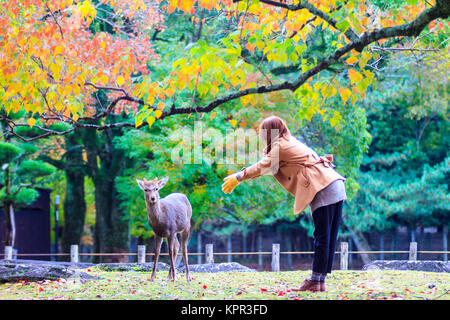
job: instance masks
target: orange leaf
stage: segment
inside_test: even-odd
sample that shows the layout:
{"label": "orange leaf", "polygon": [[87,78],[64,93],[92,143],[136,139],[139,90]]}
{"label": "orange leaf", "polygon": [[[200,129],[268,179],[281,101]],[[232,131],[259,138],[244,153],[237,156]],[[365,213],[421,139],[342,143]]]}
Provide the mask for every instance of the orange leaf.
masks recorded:
{"label": "orange leaf", "polygon": [[349,64],[353,64],[357,62],[358,60],[358,58],[354,56],[353,56],[349,58],[345,61]]}
{"label": "orange leaf", "polygon": [[347,88],[339,88],[339,92],[343,101],[345,102],[343,103],[346,103],[348,99],[351,94],[351,91]]}

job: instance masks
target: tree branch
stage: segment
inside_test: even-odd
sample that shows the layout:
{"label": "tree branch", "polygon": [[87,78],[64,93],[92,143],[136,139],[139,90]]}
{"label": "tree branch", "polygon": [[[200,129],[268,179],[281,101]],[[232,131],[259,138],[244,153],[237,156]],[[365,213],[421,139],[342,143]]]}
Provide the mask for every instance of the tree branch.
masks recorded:
{"label": "tree branch", "polygon": [[[260,0],[260,2],[269,5],[286,9],[290,11],[296,11],[304,9],[308,10],[312,14],[324,20],[334,28],[338,30],[337,26],[337,21],[332,18],[329,14],[317,8],[313,5],[307,1],[300,1],[297,5],[287,3],[268,0]],[[343,34],[351,41],[355,41],[358,37],[355,31],[349,28]],[[233,3],[239,2],[243,0],[233,0]]]}

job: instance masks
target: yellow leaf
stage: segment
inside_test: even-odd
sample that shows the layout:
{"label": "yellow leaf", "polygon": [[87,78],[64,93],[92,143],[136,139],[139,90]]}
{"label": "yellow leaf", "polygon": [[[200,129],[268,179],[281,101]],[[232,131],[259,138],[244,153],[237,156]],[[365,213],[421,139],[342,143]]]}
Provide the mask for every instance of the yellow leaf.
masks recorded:
{"label": "yellow leaf", "polygon": [[345,102],[343,103],[346,103],[351,94],[351,91],[347,88],[339,88],[339,92],[343,101]]}
{"label": "yellow leaf", "polygon": [[233,119],[228,121],[230,122],[229,123],[235,128],[237,123],[237,120]]}
{"label": "yellow leaf", "polygon": [[362,57],[359,62],[359,66],[361,69],[365,67],[367,63],[372,56],[372,54],[367,52],[362,52]]}
{"label": "yellow leaf", "polygon": [[101,83],[101,84],[105,85],[107,84],[109,79],[108,76],[104,75],[102,75],[99,79]]}
{"label": "yellow leaf", "polygon": [[352,84],[354,84],[362,80],[363,78],[363,76],[357,71],[353,69],[349,69],[351,70],[348,70],[348,75],[350,80]]}
{"label": "yellow leaf", "polygon": [[123,85],[125,81],[123,76],[118,76],[120,77],[117,77],[116,81],[118,85],[118,86],[122,86]]}
{"label": "yellow leaf", "polygon": [[58,77],[59,79],[60,66],[57,64],[50,64],[50,69],[52,72],[53,77],[59,76]]}
{"label": "yellow leaf", "polygon": [[155,109],[154,114],[157,120],[158,119],[159,119],[162,114],[162,111],[160,110],[156,110]]}
{"label": "yellow leaf", "polygon": [[332,127],[334,127],[338,124],[342,117],[340,115],[337,111],[334,111],[334,114],[332,118],[330,118],[330,123]]}
{"label": "yellow leaf", "polygon": [[151,116],[149,116],[146,120],[150,128],[155,121],[156,120],[155,117]]}
{"label": "yellow leaf", "polygon": [[33,127],[36,122],[37,121],[33,118],[29,118],[27,121],[27,122],[31,128]]}
{"label": "yellow leaf", "polygon": [[54,51],[54,55],[57,55],[64,52],[64,47],[62,46],[59,46],[55,47]]}

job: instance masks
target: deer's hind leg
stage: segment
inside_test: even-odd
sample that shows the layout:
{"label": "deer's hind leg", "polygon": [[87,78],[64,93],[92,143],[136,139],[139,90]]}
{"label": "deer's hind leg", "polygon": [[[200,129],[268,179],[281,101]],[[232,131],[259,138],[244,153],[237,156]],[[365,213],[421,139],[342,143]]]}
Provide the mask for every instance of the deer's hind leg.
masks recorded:
{"label": "deer's hind leg", "polygon": [[186,279],[187,281],[191,281],[191,278],[189,273],[188,258],[187,252],[187,248],[191,233],[191,226],[189,225],[181,234],[181,242],[183,259],[185,267]]}
{"label": "deer's hind leg", "polygon": [[162,242],[162,238],[155,234],[154,236],[155,238],[155,250],[154,261],[154,265],[151,277],[152,282],[155,279],[156,275],[157,265],[160,253],[161,246]]}

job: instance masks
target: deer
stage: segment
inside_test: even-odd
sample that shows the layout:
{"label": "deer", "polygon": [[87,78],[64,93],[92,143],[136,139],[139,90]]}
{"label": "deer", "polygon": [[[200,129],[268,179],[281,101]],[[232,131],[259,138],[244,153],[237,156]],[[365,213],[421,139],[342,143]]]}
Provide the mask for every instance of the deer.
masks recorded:
{"label": "deer", "polygon": [[154,264],[150,280],[154,280],[156,276],[157,265],[163,238],[167,238],[169,255],[170,267],[168,276],[168,280],[175,281],[175,261],[180,246],[178,241],[177,234],[181,233],[181,242],[182,254],[185,266],[186,280],[191,281],[188,264],[187,250],[188,242],[191,234],[192,220],[192,208],[187,196],[181,193],[172,193],[161,199],[158,192],[167,184],[168,176],[158,180],[158,178],[148,181],[144,178],[143,180],[136,179],[139,186],[144,192],[149,224],[154,232],[155,241]]}

